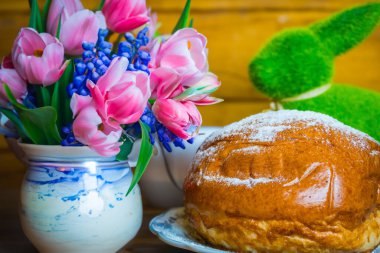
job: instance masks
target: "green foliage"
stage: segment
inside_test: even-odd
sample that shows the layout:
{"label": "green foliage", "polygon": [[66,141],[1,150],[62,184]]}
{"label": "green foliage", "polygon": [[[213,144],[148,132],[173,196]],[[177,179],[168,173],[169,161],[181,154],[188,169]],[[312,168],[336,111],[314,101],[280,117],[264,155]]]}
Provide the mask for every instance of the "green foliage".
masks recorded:
{"label": "green foliage", "polygon": [[[23,127],[22,133],[24,131],[27,138],[31,140],[34,144],[49,145],[53,145],[60,144],[61,140],[56,124],[57,116],[57,112],[53,107],[49,106],[42,107],[34,109],[28,109],[23,105],[17,102],[10,89],[7,85],[3,85],[10,102],[15,108],[18,114],[20,121]],[[17,125],[20,123],[16,121],[12,118],[8,118]]]}
{"label": "green foliage", "polygon": [[380,19],[380,3],[371,3],[364,5],[358,6],[341,12],[325,20],[316,23],[310,27],[312,31],[314,31],[329,50],[335,55],[339,55],[349,50],[364,40],[375,28],[378,24]]}
{"label": "green foliage", "polygon": [[192,26],[193,21],[191,20],[189,24],[190,7],[191,5],[191,0],[187,0],[185,6],[177,23],[174,29],[173,30],[172,34],[173,34],[177,31],[181,29],[190,26],[188,25]]}
{"label": "green foliage", "polygon": [[29,27],[33,28],[39,32],[44,32],[45,29],[43,28],[41,16],[40,11],[38,5],[38,1],[36,0],[31,0],[30,3],[30,14]]}
{"label": "green foliage", "polygon": [[57,113],[54,108],[49,106],[32,109],[19,109],[18,112],[22,123],[26,131],[28,137],[32,140],[34,144],[51,145],[59,145],[61,141],[60,135],[56,125]]}
{"label": "green foliage", "polygon": [[61,28],[62,22],[61,24],[62,20],[62,15],[60,15],[57,27],[57,31],[55,35],[57,39],[60,39],[60,34]]}
{"label": "green foliage", "polygon": [[285,103],[283,104],[285,109],[295,109],[305,111],[314,111],[323,113],[329,115],[350,126],[368,134],[380,142],[380,133],[379,129],[380,121],[380,94],[375,92],[356,87],[344,85],[333,85],[328,91],[317,97],[305,100]]}
{"label": "green foliage", "polygon": [[147,166],[152,156],[153,152],[153,146],[150,141],[149,130],[149,126],[148,126],[144,123],[140,121],[139,122],[141,127],[142,137],[141,142],[141,146],[137,163],[135,171],[132,180],[131,184],[127,192],[127,195],[131,192],[137,183],[138,183],[146,169]]}
{"label": "green foliage", "polygon": [[0,113],[4,114],[15,126],[19,135],[23,140],[27,139],[26,133],[21,121],[18,116],[15,112],[6,108],[0,107]]}
{"label": "green foliage", "polygon": [[59,112],[62,118],[62,123],[65,124],[71,123],[73,119],[73,115],[71,110],[70,105],[71,98],[68,96],[67,91],[67,86],[71,83],[73,76],[74,69],[74,65],[73,61],[70,61],[64,73],[60,79],[59,82],[60,90],[59,88],[60,107]]}
{"label": "green foliage", "polygon": [[105,0],[101,0],[99,4],[98,10],[102,10],[103,7],[105,3]]}
{"label": "green foliage", "polygon": [[42,23],[44,31],[47,31],[47,27],[46,27],[48,15],[50,7],[52,0],[46,0],[46,1],[44,5],[42,15],[41,14]]}
{"label": "green foliage", "polygon": [[43,87],[42,85],[35,85],[35,89],[36,95],[37,105],[38,107],[50,105],[51,98],[50,95],[49,91],[47,87]]}
{"label": "green foliage", "polygon": [[73,61],[70,61],[64,73],[60,79],[54,85],[51,101],[51,105],[60,115],[57,120],[57,126],[59,130],[65,125],[71,122],[73,117],[72,112],[70,108],[70,97],[68,96],[66,91],[67,87],[71,81],[73,73],[74,66]]}
{"label": "green foliage", "polygon": [[308,29],[301,29],[291,29],[278,34],[264,47],[252,61],[249,67],[249,73],[252,81],[258,89],[274,99],[280,99],[288,97],[292,97],[330,82],[333,74],[333,57],[316,36]]}
{"label": "green foliage", "polygon": [[131,152],[133,146],[133,142],[129,139],[127,137],[124,141],[123,139],[123,143],[120,148],[120,151],[116,158],[119,161],[123,161],[127,160],[129,155]]}
{"label": "green foliage", "polygon": [[198,84],[187,89],[182,93],[174,98],[177,100],[184,100],[190,97],[202,95],[208,95],[216,91],[219,87],[216,87],[210,88],[206,85],[199,86]]}

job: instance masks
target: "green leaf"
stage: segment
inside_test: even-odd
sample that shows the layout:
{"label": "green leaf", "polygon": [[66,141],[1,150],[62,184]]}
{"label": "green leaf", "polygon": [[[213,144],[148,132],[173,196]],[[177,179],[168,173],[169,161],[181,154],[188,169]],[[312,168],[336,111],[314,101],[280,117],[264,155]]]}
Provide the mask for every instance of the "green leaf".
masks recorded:
{"label": "green leaf", "polygon": [[128,159],[128,155],[129,155],[131,151],[133,146],[133,142],[130,139],[126,138],[120,148],[120,152],[119,153],[116,157],[117,160],[120,161],[124,161]]}
{"label": "green leaf", "polygon": [[43,85],[36,85],[35,88],[36,93],[37,105],[39,107],[46,106],[50,105],[51,101],[50,93],[47,88],[42,86]]}
{"label": "green leaf", "polygon": [[[60,113],[60,83],[58,80],[54,85],[54,87],[52,96],[51,101],[51,105],[56,111],[59,115],[63,115],[61,114]],[[63,125],[62,122],[62,117],[58,117],[57,120],[57,125],[58,129],[61,129]]]}
{"label": "green leaf", "polygon": [[126,195],[128,195],[133,189],[137,183],[138,183],[146,169],[147,165],[148,165],[153,153],[153,146],[150,141],[149,130],[149,126],[144,123],[140,121],[139,122],[141,129],[142,135],[142,139],[141,146],[137,163],[135,171],[132,180],[131,184],[128,190]]}
{"label": "green leaf", "polygon": [[34,109],[29,109],[17,102],[11,91],[9,87],[5,83],[4,88],[9,100],[16,110],[19,116],[21,122],[25,130],[26,136],[35,144],[49,145],[53,145],[60,144],[61,138],[58,130],[56,125],[57,117],[57,112],[53,107],[49,106],[42,107]]}
{"label": "green leaf", "polygon": [[188,27],[191,28],[193,28],[193,25],[194,19],[192,18],[189,23]]}
{"label": "green leaf", "polygon": [[103,7],[105,3],[105,0],[101,0],[99,5],[98,10],[102,10]]}
{"label": "green leaf", "polygon": [[15,112],[6,108],[0,107],[0,112],[6,116],[15,126],[17,130],[19,135],[22,139],[26,139],[27,138],[24,127],[23,126],[21,121],[18,116],[17,116]]}
{"label": "green leaf", "polygon": [[70,106],[70,102],[71,100],[67,93],[66,89],[69,83],[71,82],[73,70],[73,65],[71,60],[64,73],[60,79],[54,84],[54,88],[52,94],[51,102],[51,106],[55,109],[60,116],[57,120],[57,126],[59,130],[65,125],[66,125],[72,121],[72,112]]}
{"label": "green leaf", "polygon": [[47,30],[47,20],[49,12],[50,7],[52,0],[46,0],[45,4],[43,8],[42,17],[41,16],[42,20],[42,23],[44,30],[45,33]]}
{"label": "green leaf", "polygon": [[60,39],[61,24],[62,20],[62,15],[60,14],[58,23],[56,35],[55,35],[58,40]]}
{"label": "green leaf", "polygon": [[16,109],[21,109],[19,110],[26,109],[28,108],[26,107],[22,104],[18,103],[17,99],[14,96],[12,92],[7,84],[3,84],[4,87],[3,87],[10,102]]}
{"label": "green leaf", "polygon": [[38,1],[36,0],[31,0],[30,3],[30,14],[29,27],[33,28],[39,32],[44,32],[44,30],[42,26],[42,23],[40,11],[38,5]]}
{"label": "green leaf", "polygon": [[72,122],[73,117],[72,112],[70,107],[70,103],[71,99],[67,93],[67,86],[71,83],[73,78],[74,68],[73,60],[71,60],[66,69],[64,73],[59,81],[59,101],[60,107],[59,111],[57,111],[62,117],[62,124],[66,125],[67,124],[71,122]]}
{"label": "green leaf", "polygon": [[32,140],[34,144],[51,145],[60,145],[61,139],[58,129],[56,125],[57,117],[57,112],[52,106],[46,106],[34,109],[30,109],[18,110],[19,115],[22,123],[26,131],[27,136]]}
{"label": "green leaf", "polygon": [[201,95],[210,94],[214,92],[218,89],[218,87],[210,88],[206,85],[202,86],[194,86],[187,89],[182,93],[174,98],[177,100],[181,100],[194,96]]}
{"label": "green leaf", "polygon": [[190,14],[190,10],[191,0],[187,0],[187,1],[180,17],[174,29],[173,30],[172,34],[173,34],[177,31],[183,28],[187,27],[188,23],[189,16]]}

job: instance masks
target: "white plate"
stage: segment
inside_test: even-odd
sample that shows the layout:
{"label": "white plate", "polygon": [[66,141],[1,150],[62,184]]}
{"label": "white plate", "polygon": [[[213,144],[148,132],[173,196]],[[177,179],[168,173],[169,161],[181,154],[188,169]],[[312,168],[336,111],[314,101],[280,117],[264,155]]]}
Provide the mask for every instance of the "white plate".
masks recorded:
{"label": "white plate", "polygon": [[[233,252],[217,249],[210,246],[206,245],[198,239],[191,235],[190,230],[185,219],[184,214],[184,208],[182,207],[180,208],[173,208],[168,211],[157,216],[150,221],[149,227],[152,233],[158,236],[161,240],[170,245],[195,252],[202,253],[231,253]],[[372,252],[373,253],[380,253],[380,246]]]}
{"label": "white plate", "polygon": [[157,216],[150,221],[149,227],[152,233],[158,236],[161,240],[170,245],[195,252],[202,253],[232,253],[232,252],[216,249],[206,245],[199,240],[195,238],[189,233],[189,229],[186,224],[184,214],[184,208],[182,207],[180,208],[174,208],[164,213]]}

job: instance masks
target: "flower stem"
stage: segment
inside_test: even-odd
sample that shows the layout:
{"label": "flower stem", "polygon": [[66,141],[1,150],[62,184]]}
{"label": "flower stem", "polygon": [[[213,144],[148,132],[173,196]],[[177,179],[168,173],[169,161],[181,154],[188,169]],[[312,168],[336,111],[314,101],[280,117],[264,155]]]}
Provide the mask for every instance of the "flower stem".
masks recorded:
{"label": "flower stem", "polygon": [[50,93],[47,88],[44,87],[39,85],[39,86],[36,87],[36,95],[37,99],[38,107],[47,106],[51,105],[50,104]]}

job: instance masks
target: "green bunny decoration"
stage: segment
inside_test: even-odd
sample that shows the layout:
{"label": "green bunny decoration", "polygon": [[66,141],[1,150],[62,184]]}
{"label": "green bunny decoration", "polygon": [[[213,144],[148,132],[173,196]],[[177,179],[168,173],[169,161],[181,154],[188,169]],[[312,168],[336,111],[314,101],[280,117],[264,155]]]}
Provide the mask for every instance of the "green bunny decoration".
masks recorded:
{"label": "green bunny decoration", "polygon": [[274,100],[277,109],[291,109],[316,111],[332,116],[348,125],[367,133],[380,142],[380,93],[343,84],[331,83],[334,72],[334,58],[352,48],[365,39],[378,25],[380,18],[380,3],[372,3],[352,8],[339,13],[327,19],[305,28],[289,29],[278,34],[266,45],[250,63],[249,72],[253,84],[261,91]]}

